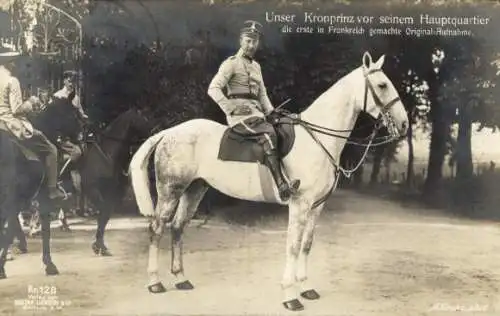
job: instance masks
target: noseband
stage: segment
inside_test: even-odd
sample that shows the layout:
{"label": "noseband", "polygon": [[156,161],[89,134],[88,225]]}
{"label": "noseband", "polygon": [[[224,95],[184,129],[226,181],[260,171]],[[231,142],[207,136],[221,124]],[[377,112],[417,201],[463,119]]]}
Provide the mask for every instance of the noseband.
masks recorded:
{"label": "noseband", "polygon": [[393,99],[386,104],[384,104],[376,93],[372,83],[369,79],[369,75],[383,71],[380,69],[374,69],[369,71],[364,74],[365,80],[365,88],[363,106],[363,111],[367,112],[368,95],[368,91],[370,91],[376,106],[380,108],[381,110],[380,114],[376,120],[375,127],[375,131],[379,131],[385,120],[391,139],[391,141],[397,138],[399,134],[395,125],[394,120],[390,114],[390,110],[397,102],[401,101],[400,97],[398,96]]}

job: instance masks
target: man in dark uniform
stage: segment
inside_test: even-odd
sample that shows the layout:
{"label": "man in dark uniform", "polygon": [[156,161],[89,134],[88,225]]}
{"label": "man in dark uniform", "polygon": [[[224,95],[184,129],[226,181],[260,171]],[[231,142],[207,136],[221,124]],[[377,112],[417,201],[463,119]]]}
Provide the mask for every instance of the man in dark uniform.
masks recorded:
{"label": "man in dark uniform", "polygon": [[[293,180],[288,183],[281,172],[277,149],[277,135],[273,125],[266,121],[266,116],[272,113],[274,109],[269,99],[263,79],[260,65],[253,58],[258,47],[261,34],[261,24],[255,21],[246,21],[240,35],[240,48],[236,55],[230,57],[223,62],[208,88],[208,94],[220,107],[225,113],[229,126],[236,132],[241,135],[259,138],[259,143],[263,148],[266,156],[265,163],[269,168],[277,185],[281,200],[286,201],[296,192],[300,185],[300,180]],[[223,91],[227,87],[227,98]]]}
{"label": "man in dark uniform", "polygon": [[[66,71],[63,75],[63,81],[64,85],[63,88],[54,93],[51,103],[56,106],[61,107],[61,113],[66,113],[70,115],[76,114],[81,122],[85,122],[88,120],[88,116],[84,111],[81,104],[80,99],[76,92],[75,85],[75,79],[78,73],[74,71]],[[66,135],[58,135],[61,137],[60,146],[65,155],[66,155],[74,162],[80,158],[82,154],[82,149],[79,143],[80,143],[82,136],[81,125],[79,126],[62,126],[60,132]],[[74,120],[68,120],[67,124],[73,124]]]}

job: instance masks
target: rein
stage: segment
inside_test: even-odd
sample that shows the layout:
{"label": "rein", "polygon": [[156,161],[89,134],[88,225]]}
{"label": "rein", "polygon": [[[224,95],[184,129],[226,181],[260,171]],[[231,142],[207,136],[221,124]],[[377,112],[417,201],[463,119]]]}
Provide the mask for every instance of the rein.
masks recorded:
{"label": "rein", "polygon": [[[389,112],[390,108],[400,100],[399,96],[395,98],[386,104],[382,103],[371,83],[368,76],[373,73],[383,71],[380,69],[374,69],[364,74],[365,80],[365,86],[363,112],[367,111],[368,91],[370,91],[377,106],[381,107],[381,112],[375,123],[372,133],[367,137],[360,140],[363,141],[369,140],[367,144],[349,141],[350,137],[337,134],[343,132],[351,132],[354,130],[339,130],[328,128],[311,123],[282,112],[284,116],[289,117],[293,122],[302,126],[322,149],[324,151],[331,163],[335,168],[335,182],[325,195],[324,195],[312,205],[313,209],[325,202],[329,195],[336,189],[340,172],[347,178],[350,178],[352,174],[358,170],[366,158],[370,147],[378,146],[392,142],[397,139],[393,120]],[[360,160],[355,167],[349,170],[342,167],[335,159],[329,151],[317,137],[314,132],[333,137],[344,139],[350,144],[365,147],[364,152]],[[374,143],[375,137],[382,125],[384,118],[388,125],[389,133],[392,135],[380,137],[382,140]]]}

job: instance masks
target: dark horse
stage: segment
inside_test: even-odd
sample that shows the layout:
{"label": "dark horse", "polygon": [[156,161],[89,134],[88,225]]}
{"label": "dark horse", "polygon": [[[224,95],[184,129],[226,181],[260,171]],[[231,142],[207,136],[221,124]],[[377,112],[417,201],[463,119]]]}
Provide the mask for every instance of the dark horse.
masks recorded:
{"label": "dark horse", "polygon": [[50,250],[50,214],[56,207],[49,198],[44,179],[44,172],[41,164],[33,154],[29,155],[30,159],[26,159],[26,156],[15,143],[11,135],[4,131],[0,131],[0,163],[2,170],[0,173],[0,279],[6,278],[5,268],[6,257],[8,249],[19,227],[18,215],[20,211],[29,207],[32,200],[36,195],[40,205],[40,219],[41,219],[43,254],[42,260],[45,266],[46,275],[53,275],[58,274],[58,270],[56,266],[52,261]]}
{"label": "dark horse", "polygon": [[97,230],[92,248],[95,254],[107,256],[111,255],[104,242],[104,233],[111,214],[122,200],[129,180],[128,175],[128,169],[132,154],[131,150],[132,146],[139,144],[150,135],[154,128],[152,121],[147,120],[141,111],[136,109],[131,109],[122,114],[101,133],[97,133],[97,140],[89,145],[87,152],[83,156],[79,170],[82,177],[82,190],[99,211]]}
{"label": "dark horse", "polygon": [[[128,163],[131,157],[130,149],[133,144],[148,136],[153,127],[140,109],[129,109],[120,115],[106,127],[104,131],[96,133],[96,141],[89,144],[88,148],[79,161],[78,166],[82,179],[82,186],[90,199],[99,208],[98,226],[95,241],[92,245],[94,252],[101,255],[111,255],[104,244],[104,232],[111,213],[117,202],[121,201],[128,179],[124,171],[128,170]],[[27,156],[6,132],[0,131],[0,164],[2,168],[0,175],[0,279],[6,278],[5,267],[7,251],[19,226],[18,216],[20,211],[28,208],[34,199],[38,200],[42,232],[43,254],[43,261],[47,275],[54,275],[60,273],[52,260],[50,250],[50,214],[63,204],[57,206],[49,199],[44,180],[44,171],[40,162],[32,154]],[[52,122],[71,118],[54,116],[58,119]],[[41,126],[40,121],[44,117],[39,117],[37,126]],[[46,114],[46,118],[53,117]]]}
{"label": "dark horse", "polygon": [[[85,140],[87,147],[80,159],[69,167],[76,169],[81,177],[81,193],[82,197],[79,201],[81,205],[84,197],[88,198],[99,211],[97,230],[92,248],[96,254],[107,256],[112,255],[104,243],[104,232],[111,215],[123,198],[128,181],[127,171],[131,156],[131,146],[138,144],[149,135],[153,129],[152,121],[148,120],[143,110],[132,108],[121,114],[114,120],[101,132],[94,131],[92,137]],[[46,109],[45,115],[40,117],[35,125],[52,138],[60,136],[74,139],[79,131],[80,125],[73,109],[67,104]],[[46,122],[53,122],[54,117],[59,117],[60,123],[55,125]]]}

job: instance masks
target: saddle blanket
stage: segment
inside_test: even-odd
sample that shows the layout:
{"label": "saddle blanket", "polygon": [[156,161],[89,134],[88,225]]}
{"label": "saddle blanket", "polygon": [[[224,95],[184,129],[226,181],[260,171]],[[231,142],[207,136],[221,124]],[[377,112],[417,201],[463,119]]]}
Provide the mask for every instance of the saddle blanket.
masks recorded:
{"label": "saddle blanket", "polygon": [[[257,162],[258,171],[262,193],[265,202],[276,203],[281,202],[278,191],[271,173],[268,167],[264,163],[264,152],[262,148],[257,142],[257,140],[250,137],[244,137],[234,132],[228,127],[222,137],[219,150],[218,159],[224,161],[247,162]],[[286,156],[291,150],[295,140],[294,123],[290,118],[282,117],[274,126],[277,133],[278,143],[278,155],[282,158]],[[286,178],[286,172],[283,172],[283,173]]]}
{"label": "saddle blanket", "polygon": [[[257,143],[256,139],[252,139],[251,137],[244,137],[234,132],[231,128],[227,128],[224,133],[221,140],[218,156],[218,159],[225,161],[254,162],[264,163],[264,158],[265,156],[262,147]],[[278,154],[282,159],[290,152],[295,140],[294,123],[293,121],[287,118],[280,118],[280,121],[274,125],[277,134],[278,142]]]}

